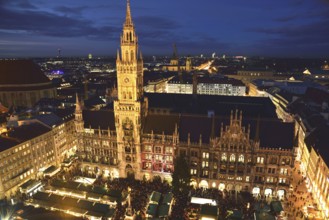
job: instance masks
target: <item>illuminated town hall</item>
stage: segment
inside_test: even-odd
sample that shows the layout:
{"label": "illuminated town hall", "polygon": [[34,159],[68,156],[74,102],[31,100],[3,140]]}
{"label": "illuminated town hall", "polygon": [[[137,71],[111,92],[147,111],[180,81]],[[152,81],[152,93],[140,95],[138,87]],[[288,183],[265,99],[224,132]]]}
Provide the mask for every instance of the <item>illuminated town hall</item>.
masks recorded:
{"label": "illuminated town hall", "polygon": [[77,97],[75,116],[75,123],[77,135],[77,153],[79,157],[79,166],[83,172],[93,173],[110,178],[133,176],[138,179],[151,179],[157,175],[166,180],[171,181],[171,175],[174,170],[174,159],[179,155],[185,156],[188,161],[193,185],[206,188],[217,188],[221,190],[249,191],[255,194],[282,196],[287,192],[291,181],[291,173],[294,162],[294,123],[282,123],[275,114],[275,107],[269,99],[257,97],[238,97],[174,94],[143,94],[143,58],[138,46],[138,40],[131,15],[130,5],[128,0],[126,16],[121,37],[121,49],[117,54],[116,66],[118,95],[112,106],[114,110],[85,110]]}

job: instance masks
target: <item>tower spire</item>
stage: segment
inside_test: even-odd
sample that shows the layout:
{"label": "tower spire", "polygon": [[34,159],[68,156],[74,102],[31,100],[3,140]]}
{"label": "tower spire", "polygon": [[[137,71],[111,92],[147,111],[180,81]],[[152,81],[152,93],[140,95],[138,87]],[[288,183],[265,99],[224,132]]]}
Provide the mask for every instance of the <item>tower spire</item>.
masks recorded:
{"label": "tower spire", "polygon": [[132,26],[133,24],[131,15],[130,4],[130,0],[127,0],[127,4],[126,15],[125,26]]}
{"label": "tower spire", "polygon": [[81,103],[79,101],[78,93],[76,93],[76,112],[81,112],[82,108],[81,110]]}
{"label": "tower spire", "polygon": [[117,60],[120,60],[120,53],[118,49],[117,52]]}

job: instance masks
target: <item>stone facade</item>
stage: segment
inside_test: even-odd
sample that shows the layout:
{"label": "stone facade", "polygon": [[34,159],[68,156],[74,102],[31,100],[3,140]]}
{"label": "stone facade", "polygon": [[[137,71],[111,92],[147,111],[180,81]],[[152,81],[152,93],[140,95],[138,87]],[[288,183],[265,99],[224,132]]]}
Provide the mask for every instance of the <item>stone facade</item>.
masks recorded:
{"label": "stone facade", "polygon": [[74,122],[73,120],[67,120],[67,121],[53,128],[50,128],[44,125],[38,123],[34,123],[18,127],[14,130],[0,136],[0,200],[5,197],[9,198],[14,195],[15,195],[21,185],[30,179],[40,178],[39,171],[53,165],[60,167],[63,160],[74,153],[74,147],[76,143]]}
{"label": "stone facade", "polygon": [[[148,99],[143,94],[143,64],[142,57],[138,56],[138,49],[137,38],[130,14],[130,6],[128,1],[126,19],[123,28],[123,33],[121,37],[121,55],[118,51],[117,62],[118,98],[114,103],[114,110],[94,111],[82,110],[80,103],[77,103],[75,120],[77,133],[79,162],[82,171],[111,178],[126,177],[132,175],[139,179],[150,179],[157,175],[171,182],[171,175],[174,170],[174,160],[176,155],[184,155],[189,162],[193,178],[192,184],[199,187],[212,187],[221,189],[241,191],[246,190],[256,194],[282,196],[286,193],[290,185],[291,170],[294,163],[293,146],[285,146],[288,148],[276,148],[260,147],[260,141],[257,134],[254,139],[250,137],[251,130],[250,125],[243,126],[242,111],[231,111],[231,115],[226,123],[221,122],[219,135],[215,135],[215,126],[219,127],[214,115],[212,120],[209,115],[203,118],[199,116],[186,116],[186,122],[193,121],[191,117],[195,117],[203,121],[210,121],[208,129],[213,130],[209,139],[202,137],[201,133],[198,141],[194,140],[196,135],[189,132],[186,139],[182,138],[183,129],[182,122],[182,114],[160,113],[155,115],[149,110]],[[200,126],[195,122],[194,127]]]}

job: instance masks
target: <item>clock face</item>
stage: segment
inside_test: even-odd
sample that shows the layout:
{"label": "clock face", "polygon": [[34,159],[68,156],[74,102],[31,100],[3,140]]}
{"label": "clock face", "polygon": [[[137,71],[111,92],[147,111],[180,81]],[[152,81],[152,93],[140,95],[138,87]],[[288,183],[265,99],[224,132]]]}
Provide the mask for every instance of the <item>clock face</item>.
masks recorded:
{"label": "clock face", "polygon": [[126,83],[130,82],[129,81],[129,78],[125,78],[124,81]]}

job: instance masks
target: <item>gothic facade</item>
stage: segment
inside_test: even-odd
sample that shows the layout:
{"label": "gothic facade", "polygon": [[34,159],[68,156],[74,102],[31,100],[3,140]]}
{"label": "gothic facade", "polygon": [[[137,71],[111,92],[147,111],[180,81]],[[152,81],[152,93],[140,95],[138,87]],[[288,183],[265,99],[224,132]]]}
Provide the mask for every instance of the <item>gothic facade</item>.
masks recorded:
{"label": "gothic facade", "polygon": [[[268,108],[267,103],[262,100],[263,104],[251,103],[242,104],[246,110],[230,109],[228,114],[218,113],[209,106],[208,114],[201,111],[204,107],[202,100],[210,105],[218,106],[216,102],[224,97],[212,97],[213,101],[205,101],[208,96],[201,96],[197,98],[191,95],[161,94],[143,94],[143,62],[141,54],[138,48],[138,41],[131,15],[130,5],[128,1],[125,21],[121,38],[121,49],[117,55],[117,78],[118,98],[114,102],[112,110],[84,111],[77,97],[75,121],[77,131],[79,163],[82,171],[110,178],[133,176],[139,179],[150,179],[157,175],[171,182],[171,174],[174,170],[174,160],[177,155],[184,155],[189,162],[193,185],[201,187],[215,187],[221,189],[240,191],[245,190],[258,194],[274,195],[282,196],[288,189],[290,185],[291,171],[294,162],[293,133],[294,125],[280,122],[277,118],[266,119],[251,117],[255,111],[249,108],[260,109],[265,112]],[[188,110],[179,110],[178,105],[168,103],[168,98],[175,100]],[[234,107],[243,97],[233,97],[224,103],[231,102]],[[194,106],[197,101],[201,102],[199,107]],[[245,119],[244,114],[251,116]],[[195,111],[200,110],[200,115]]]}

